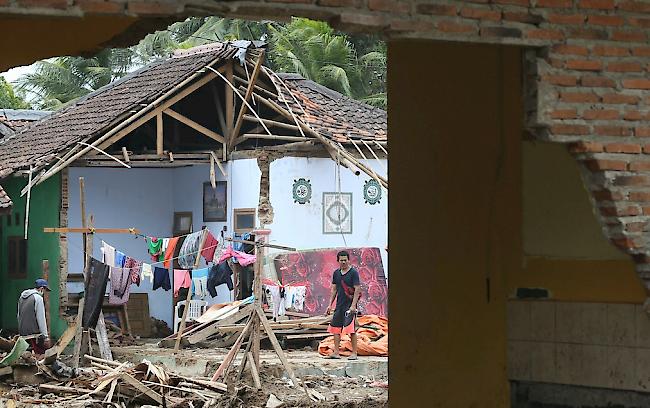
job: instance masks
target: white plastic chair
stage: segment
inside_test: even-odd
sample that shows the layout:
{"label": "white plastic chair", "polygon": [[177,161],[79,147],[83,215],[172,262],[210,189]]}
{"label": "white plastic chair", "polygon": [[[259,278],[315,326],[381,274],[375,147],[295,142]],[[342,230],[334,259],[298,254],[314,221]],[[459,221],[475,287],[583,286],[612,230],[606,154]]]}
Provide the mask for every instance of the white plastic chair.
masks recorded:
{"label": "white plastic chair", "polygon": [[[207,307],[207,301],[203,300],[190,300],[190,304],[187,317],[187,322],[192,321],[204,314]],[[177,333],[180,327],[181,322],[182,318],[182,313],[179,317],[179,312],[180,306],[184,306],[186,303],[186,301],[180,301],[175,305],[174,316],[174,333]]]}

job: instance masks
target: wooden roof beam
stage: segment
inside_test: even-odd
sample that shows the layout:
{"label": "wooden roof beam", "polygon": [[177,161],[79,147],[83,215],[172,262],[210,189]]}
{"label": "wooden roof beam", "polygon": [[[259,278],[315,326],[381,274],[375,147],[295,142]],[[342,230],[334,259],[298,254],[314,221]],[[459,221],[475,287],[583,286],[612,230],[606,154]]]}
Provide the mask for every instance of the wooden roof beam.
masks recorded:
{"label": "wooden roof beam", "polygon": [[229,141],[228,145],[233,146],[234,141],[239,135],[240,130],[243,123],[243,116],[246,112],[248,105],[248,103],[251,99],[255,84],[259,75],[261,66],[263,62],[264,58],[264,50],[261,50],[256,64],[250,79],[248,87],[242,104],[240,109],[232,132],[229,137]]}
{"label": "wooden roof beam", "polygon": [[226,143],[225,142],[225,138],[221,135],[214,131],[203,126],[179,113],[175,111],[170,108],[167,108],[162,112],[192,128],[210,138],[222,144]]}

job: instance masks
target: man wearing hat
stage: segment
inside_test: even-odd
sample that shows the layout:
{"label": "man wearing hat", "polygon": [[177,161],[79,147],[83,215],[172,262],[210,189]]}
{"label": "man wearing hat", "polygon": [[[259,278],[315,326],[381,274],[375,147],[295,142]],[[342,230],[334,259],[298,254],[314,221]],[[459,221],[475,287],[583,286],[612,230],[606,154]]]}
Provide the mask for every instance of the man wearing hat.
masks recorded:
{"label": "man wearing hat", "polygon": [[20,296],[18,303],[18,312],[17,316],[20,336],[34,336],[27,341],[30,343],[35,354],[44,354],[49,345],[49,339],[46,320],[46,316],[43,295],[47,291],[51,291],[45,279],[36,279],[34,288],[23,291]]}

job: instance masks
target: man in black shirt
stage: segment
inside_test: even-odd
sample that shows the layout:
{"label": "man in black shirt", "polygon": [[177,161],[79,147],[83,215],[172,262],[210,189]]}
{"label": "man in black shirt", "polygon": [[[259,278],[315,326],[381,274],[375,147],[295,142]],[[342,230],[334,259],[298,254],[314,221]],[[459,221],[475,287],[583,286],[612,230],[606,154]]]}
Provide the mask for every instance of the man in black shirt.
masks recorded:
{"label": "man in black shirt", "polygon": [[332,319],[327,331],[334,335],[334,353],[328,358],[340,358],[339,352],[340,340],[341,334],[349,334],[351,339],[352,347],[352,355],[348,358],[352,360],[357,360],[357,337],[356,333],[357,327],[356,317],[357,311],[357,305],[360,294],[360,283],[358,271],[349,264],[349,253],[346,251],[340,251],[337,255],[337,260],[339,264],[340,268],[334,271],[332,280],[331,293],[326,314],[327,312],[328,316],[332,311],[331,305],[336,297],[336,305]]}

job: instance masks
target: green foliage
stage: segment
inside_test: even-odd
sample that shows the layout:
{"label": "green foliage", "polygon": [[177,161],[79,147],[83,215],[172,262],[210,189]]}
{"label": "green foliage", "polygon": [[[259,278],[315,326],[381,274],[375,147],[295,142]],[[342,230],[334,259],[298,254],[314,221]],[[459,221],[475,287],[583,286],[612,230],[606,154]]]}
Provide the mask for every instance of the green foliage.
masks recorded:
{"label": "green foliage", "polygon": [[6,81],[3,77],[0,77],[0,109],[31,109],[30,105],[26,102],[22,96],[16,94],[11,84]]}

